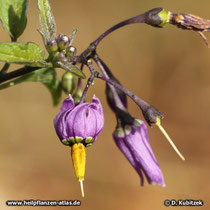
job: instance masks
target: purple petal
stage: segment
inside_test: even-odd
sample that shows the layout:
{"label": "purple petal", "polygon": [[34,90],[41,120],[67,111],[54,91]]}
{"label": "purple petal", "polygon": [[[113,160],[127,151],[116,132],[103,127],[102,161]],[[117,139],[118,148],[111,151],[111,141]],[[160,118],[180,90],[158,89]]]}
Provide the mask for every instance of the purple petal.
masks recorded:
{"label": "purple petal", "polygon": [[68,139],[68,136],[66,132],[66,124],[65,120],[66,116],[68,113],[69,112],[62,112],[64,113],[60,113],[59,116],[58,114],[54,120],[54,126],[57,134],[60,140],[67,139]]}
{"label": "purple petal", "polygon": [[76,136],[80,136],[84,138],[90,137],[94,137],[96,133],[96,126],[97,120],[94,111],[90,106],[88,103],[87,105],[82,108],[79,113],[78,112],[76,117],[75,117],[73,126],[74,132]]}
{"label": "purple petal", "polygon": [[69,97],[64,100],[59,113],[54,119],[54,123],[55,127],[57,127],[56,125],[59,118],[62,113],[68,110],[72,110],[75,106],[74,101],[70,93]]}
{"label": "purple petal", "polygon": [[92,101],[91,105],[96,105],[96,109],[100,112],[99,113],[103,115],[103,109],[100,101],[95,95],[92,97]]}
{"label": "purple petal", "polygon": [[64,100],[61,108],[60,112],[63,112],[67,110],[72,110],[75,106],[74,101],[70,93],[69,96],[69,97]]}
{"label": "purple petal", "polygon": [[114,131],[113,135],[113,139],[114,137],[115,142],[118,147],[128,160],[137,172],[139,174],[140,178],[141,186],[145,185],[144,184],[144,178],[139,166],[139,165],[135,158],[125,143],[125,139],[123,138],[117,137]]}
{"label": "purple petal", "polygon": [[[80,134],[76,132],[80,129],[80,124],[75,132],[74,127],[75,119],[79,119],[79,115],[81,111],[82,110],[88,106],[88,103],[84,103],[82,104],[81,104],[75,107],[66,117],[66,131],[69,137],[77,136],[81,135]],[[79,137],[84,137],[82,136],[81,136]]]}
{"label": "purple petal", "polygon": [[126,139],[125,143],[135,158],[138,163],[139,167],[143,170],[146,176],[149,183],[151,184],[156,183],[164,186],[165,185],[162,172],[161,171],[158,164],[156,159],[149,144],[149,140],[147,132],[147,130],[145,130],[145,127],[141,127],[138,131],[133,132],[135,133],[131,133],[125,137]]}

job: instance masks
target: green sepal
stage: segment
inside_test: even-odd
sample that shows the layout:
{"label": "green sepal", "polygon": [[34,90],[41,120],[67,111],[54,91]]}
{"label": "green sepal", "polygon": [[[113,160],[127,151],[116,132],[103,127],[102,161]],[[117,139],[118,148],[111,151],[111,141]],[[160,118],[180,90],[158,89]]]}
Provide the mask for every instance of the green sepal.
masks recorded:
{"label": "green sepal", "polygon": [[168,12],[164,9],[162,9],[162,11],[157,15],[162,19],[162,23],[157,26],[163,27],[166,23],[167,24],[169,20],[168,16]]}
{"label": "green sepal", "polygon": [[40,82],[46,86],[49,90],[51,94],[53,100],[53,104],[56,105],[60,102],[61,98],[62,90],[61,84],[59,80],[56,75],[55,69],[53,68],[42,68],[37,70],[26,74],[18,78],[0,85],[0,90],[19,84],[23,82],[30,81],[36,82]]}
{"label": "green sepal", "polygon": [[63,142],[62,143],[65,145],[69,145],[69,142],[65,139],[61,141]]}
{"label": "green sepal", "polygon": [[78,143],[79,143],[84,139],[81,137],[76,136],[75,138],[75,142]]}
{"label": "green sepal", "polygon": [[69,137],[69,141],[71,144],[75,144],[75,140],[74,137]]}
{"label": "green sepal", "polygon": [[93,138],[91,137],[87,137],[85,141],[85,143],[88,143],[86,144],[93,142]]}
{"label": "green sepal", "polygon": [[124,132],[122,127],[120,127],[115,130],[115,135],[120,138],[124,138],[125,136]]}
{"label": "green sepal", "polygon": [[125,134],[128,135],[130,134],[132,130],[131,127],[132,126],[126,125],[125,124],[124,131],[125,129]]}
{"label": "green sepal", "polygon": [[2,23],[5,30],[10,36],[13,41],[16,41],[18,37],[22,34],[26,26],[27,22],[27,16],[28,0],[0,0],[0,18]]}

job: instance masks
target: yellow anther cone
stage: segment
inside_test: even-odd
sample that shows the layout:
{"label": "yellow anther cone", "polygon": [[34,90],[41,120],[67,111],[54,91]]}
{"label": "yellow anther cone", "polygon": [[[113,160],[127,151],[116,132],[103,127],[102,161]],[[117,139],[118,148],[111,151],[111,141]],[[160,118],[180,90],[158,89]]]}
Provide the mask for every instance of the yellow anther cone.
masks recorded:
{"label": "yellow anther cone", "polygon": [[85,146],[84,145],[80,143],[77,143],[72,146],[72,148],[71,153],[73,165],[75,173],[75,174],[77,178],[80,183],[81,190],[82,196],[83,198],[84,196],[84,189],[83,184],[85,172],[86,156]]}

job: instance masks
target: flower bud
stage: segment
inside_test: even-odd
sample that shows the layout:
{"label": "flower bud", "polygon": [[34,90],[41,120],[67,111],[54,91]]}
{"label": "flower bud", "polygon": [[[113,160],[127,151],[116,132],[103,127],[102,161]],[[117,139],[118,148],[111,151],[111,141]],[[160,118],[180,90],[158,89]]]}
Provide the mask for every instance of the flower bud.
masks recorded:
{"label": "flower bud", "polygon": [[76,48],[73,46],[69,46],[66,51],[66,55],[69,57],[72,57],[76,55]]}
{"label": "flower bud", "polygon": [[73,98],[75,103],[79,103],[81,99],[83,92],[84,91],[80,88],[73,94]]}
{"label": "flower bud", "polygon": [[58,45],[60,51],[61,50],[67,49],[68,45],[69,47],[70,42],[69,37],[63,34],[61,34],[57,37],[57,41]]}
{"label": "flower bud", "polygon": [[145,23],[146,23],[152,26],[157,27],[162,27],[167,23],[169,22],[169,12],[168,12],[162,8],[156,8],[151,10],[150,10],[145,13]]}
{"label": "flower bud", "polygon": [[76,86],[76,79],[75,75],[70,72],[65,72],[62,77],[62,82],[61,80],[62,87],[66,94],[71,94],[74,90]]}
{"label": "flower bud", "polygon": [[56,40],[52,40],[47,43],[47,47],[50,52],[56,52],[58,50],[58,46]]}
{"label": "flower bud", "polygon": [[60,52],[59,55],[59,60],[63,60],[65,58],[65,54],[62,52]]}

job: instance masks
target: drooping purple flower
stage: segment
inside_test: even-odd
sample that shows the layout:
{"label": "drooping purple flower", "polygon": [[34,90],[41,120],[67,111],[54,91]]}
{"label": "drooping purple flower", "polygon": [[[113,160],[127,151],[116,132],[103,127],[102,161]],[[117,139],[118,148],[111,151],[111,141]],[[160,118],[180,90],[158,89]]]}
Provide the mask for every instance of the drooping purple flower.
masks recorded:
{"label": "drooping purple flower", "polygon": [[76,143],[81,143],[85,145],[85,146],[89,146],[93,144],[97,138],[98,135],[100,134],[104,127],[104,118],[102,106],[98,98],[94,95],[92,99],[92,103],[83,103],[75,106],[74,100],[70,94],[69,97],[65,99],[63,103],[59,114],[55,117],[54,122],[54,126],[57,134],[59,138],[63,144],[71,146]]}
{"label": "drooping purple flower", "polygon": [[156,183],[160,185],[165,186],[163,175],[155,157],[149,143],[149,139],[148,137],[146,124],[142,121],[138,120],[134,120],[132,124],[128,125],[123,125],[122,127],[118,127],[113,134],[113,137],[117,146],[125,156],[140,176],[142,187],[144,184],[144,180],[143,173],[144,173],[146,177],[149,184],[154,184]]}

